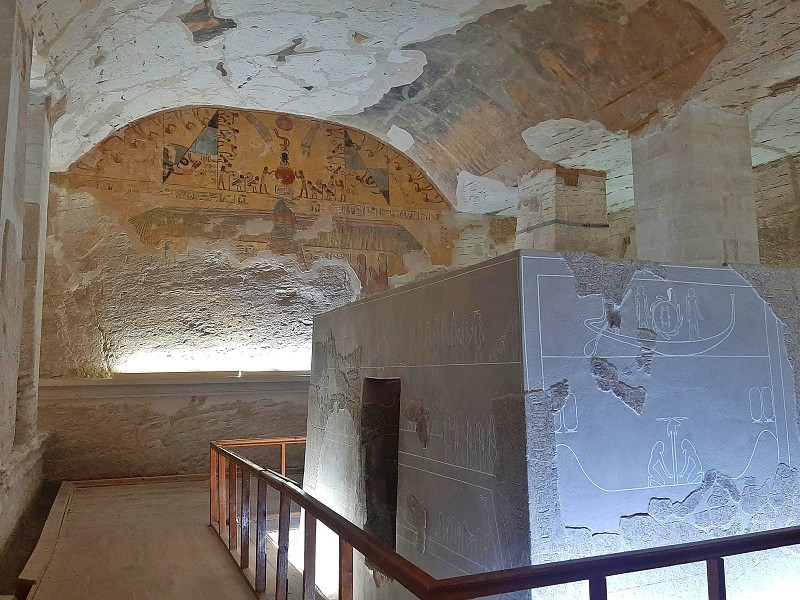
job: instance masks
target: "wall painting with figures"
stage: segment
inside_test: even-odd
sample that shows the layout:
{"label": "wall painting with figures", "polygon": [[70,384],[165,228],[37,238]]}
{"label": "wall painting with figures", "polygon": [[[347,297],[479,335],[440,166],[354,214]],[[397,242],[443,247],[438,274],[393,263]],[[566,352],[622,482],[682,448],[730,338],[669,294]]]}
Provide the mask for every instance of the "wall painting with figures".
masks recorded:
{"label": "wall painting with figures", "polygon": [[367,293],[387,288],[389,277],[406,273],[404,257],[417,251],[433,266],[451,264],[451,244],[441,216],[452,207],[414,163],[404,155],[363,132],[319,120],[273,113],[211,108],[193,108],[162,113],[137,122],[113,134],[64,173],[54,175],[54,183],[71,191],[86,189],[109,210],[117,214],[137,249],[178,259],[196,246],[226,240],[241,259],[264,252],[295,258],[306,269],[318,258],[345,259],[351,264]]}

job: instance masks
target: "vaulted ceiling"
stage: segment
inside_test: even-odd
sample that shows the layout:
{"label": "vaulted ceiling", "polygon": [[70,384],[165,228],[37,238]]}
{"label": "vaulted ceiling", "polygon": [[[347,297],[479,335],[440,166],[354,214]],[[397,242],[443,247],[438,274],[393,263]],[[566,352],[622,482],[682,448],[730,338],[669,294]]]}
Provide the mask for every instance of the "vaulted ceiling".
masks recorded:
{"label": "vaulted ceiling", "polygon": [[[53,169],[61,171],[117,128],[163,109],[194,105],[214,105],[273,110],[320,117],[359,127],[409,153],[458,206],[465,192],[457,183],[465,177],[514,185],[522,174],[550,161],[611,171],[624,163],[628,135],[662,123],[692,98],[750,114],[755,164],[800,152],[800,3],[795,0],[526,0],[400,0],[391,2],[372,0],[27,0],[32,11],[37,52],[46,59],[46,75],[55,94],[58,117],[54,131]],[[624,172],[610,185],[620,207],[630,201]]]}

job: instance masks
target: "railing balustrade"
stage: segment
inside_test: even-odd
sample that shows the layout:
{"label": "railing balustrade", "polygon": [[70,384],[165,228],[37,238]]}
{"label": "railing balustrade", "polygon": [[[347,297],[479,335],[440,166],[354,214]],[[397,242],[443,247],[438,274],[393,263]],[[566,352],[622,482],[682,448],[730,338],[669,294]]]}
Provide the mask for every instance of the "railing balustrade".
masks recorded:
{"label": "railing balustrade", "polygon": [[[353,600],[353,553],[356,549],[369,561],[370,565],[398,583],[422,600],[467,600],[588,580],[590,600],[607,599],[607,577],[699,562],[706,562],[709,600],[726,600],[724,558],[800,544],[800,526],[716,539],[494,571],[437,580],[396,552],[375,536],[361,529],[310,495],[286,476],[286,445],[305,443],[305,438],[278,438],[262,440],[236,440],[210,443],[211,522],[243,571],[249,570],[250,518],[250,478],[257,478],[256,539],[256,564],[250,584],[257,593],[266,593],[267,576],[267,488],[279,491],[278,531],[275,600],[287,600],[289,535],[292,501],[305,511],[303,590],[303,600],[315,600],[315,590],[317,522],[326,525],[339,539],[339,600]],[[233,452],[230,447],[281,446],[281,473],[266,469]],[[237,495],[237,480],[241,476],[241,493]],[[242,519],[237,521],[237,505]]]}

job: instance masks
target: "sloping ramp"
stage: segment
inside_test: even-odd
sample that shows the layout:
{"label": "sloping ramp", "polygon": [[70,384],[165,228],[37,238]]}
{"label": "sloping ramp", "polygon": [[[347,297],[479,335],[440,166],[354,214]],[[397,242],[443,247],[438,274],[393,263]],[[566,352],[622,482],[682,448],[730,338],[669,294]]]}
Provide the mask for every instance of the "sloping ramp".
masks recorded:
{"label": "sloping ramp", "polygon": [[112,598],[131,600],[169,599],[174,600],[253,600],[254,595],[214,531],[208,525],[208,485],[206,476],[67,482],[63,484],[37,548],[20,577],[20,588],[30,588],[28,600],[105,600]]}

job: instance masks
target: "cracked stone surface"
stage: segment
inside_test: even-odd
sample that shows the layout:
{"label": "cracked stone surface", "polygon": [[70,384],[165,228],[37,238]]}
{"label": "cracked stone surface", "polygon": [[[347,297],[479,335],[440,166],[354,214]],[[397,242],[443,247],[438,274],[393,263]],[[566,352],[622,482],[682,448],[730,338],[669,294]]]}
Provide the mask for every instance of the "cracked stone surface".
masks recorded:
{"label": "cracked stone surface", "polygon": [[[360,127],[409,151],[449,199],[455,199],[458,175],[463,171],[514,186],[522,175],[548,161],[612,172],[609,203],[613,210],[630,204],[629,177],[625,172],[627,132],[643,127],[658,127],[691,97],[750,114],[756,165],[797,152],[800,137],[797,118],[800,29],[800,7],[791,0],[731,0],[723,5],[713,0],[630,0],[615,4],[573,0],[530,0],[519,4],[509,0],[460,0],[446,3],[308,2],[294,7],[268,0],[166,1],[95,0],[79,4],[68,0],[29,0],[38,53],[46,58],[59,118],[54,127],[54,169],[64,169],[115,129],[159,110],[195,104],[277,110],[333,119]],[[535,143],[531,153],[521,133],[567,119],[557,126],[562,138],[573,128],[579,139],[556,151]],[[507,204],[508,194],[499,189],[497,210]]]}
{"label": "cracked stone surface", "polygon": [[95,148],[66,173],[52,175],[42,371],[46,377],[98,377],[121,371],[252,370],[304,370],[309,368],[311,317],[353,300],[455,265],[474,264],[513,244],[514,220],[473,215],[463,224],[423,173],[405,156],[358,130],[280,113],[198,108],[162,113],[130,125]]}
{"label": "cracked stone surface", "polygon": [[[448,273],[323,316],[315,324],[315,362],[309,408],[306,487],[359,524],[364,518],[366,459],[357,452],[367,436],[359,428],[365,406],[358,383],[363,376],[401,379],[397,545],[406,557],[439,577],[728,536],[793,525],[799,521],[797,456],[800,438],[794,369],[798,359],[797,270],[760,267],[710,268],[606,263],[594,256],[523,253],[505,256],[453,275]],[[699,597],[706,585],[704,569],[691,565],[668,571],[614,577],[614,597]],[[743,596],[755,590],[775,598],[800,555],[780,550],[762,558],[752,576],[753,556],[726,562],[732,590]],[[535,598],[582,598],[586,591],[579,586],[536,592]],[[371,575],[356,574],[371,591]],[[522,347],[511,346],[515,333]]]}

